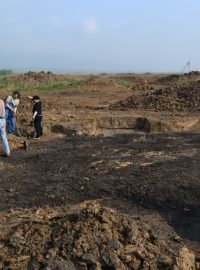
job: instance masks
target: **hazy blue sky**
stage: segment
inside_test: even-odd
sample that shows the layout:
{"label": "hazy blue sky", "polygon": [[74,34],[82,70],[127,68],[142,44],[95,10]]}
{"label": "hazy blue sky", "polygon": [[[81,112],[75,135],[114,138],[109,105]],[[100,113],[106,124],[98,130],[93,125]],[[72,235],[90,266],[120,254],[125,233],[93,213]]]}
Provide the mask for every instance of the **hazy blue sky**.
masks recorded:
{"label": "hazy blue sky", "polygon": [[200,0],[0,0],[0,68],[10,68],[14,70],[30,70],[77,71],[82,70],[86,72],[99,71],[134,71],[138,72],[153,71],[180,71],[188,60],[192,61],[192,70],[200,70]]}

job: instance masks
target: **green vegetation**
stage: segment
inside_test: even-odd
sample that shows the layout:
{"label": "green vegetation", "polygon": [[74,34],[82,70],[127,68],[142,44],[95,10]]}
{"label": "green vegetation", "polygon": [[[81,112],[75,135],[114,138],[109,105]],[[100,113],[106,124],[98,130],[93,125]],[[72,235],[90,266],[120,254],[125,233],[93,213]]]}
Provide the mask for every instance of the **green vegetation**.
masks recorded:
{"label": "green vegetation", "polygon": [[11,69],[4,69],[0,70],[0,76],[2,76],[3,74],[3,76],[7,75],[11,75],[13,73]]}
{"label": "green vegetation", "polygon": [[121,81],[120,80],[119,85],[125,88],[129,88],[130,87],[130,83],[127,81]]}
{"label": "green vegetation", "polygon": [[64,89],[70,88],[74,88],[83,86],[86,83],[82,80],[72,80],[68,81],[60,81],[52,83],[50,83],[36,87],[35,87],[31,89],[35,89],[43,91],[48,91]]}
{"label": "green vegetation", "polygon": [[57,81],[53,82],[44,84],[44,83],[27,82],[23,83],[18,81],[17,78],[13,77],[0,77],[0,89],[5,91],[9,93],[13,91],[13,90],[17,90],[21,92],[33,93],[38,92],[42,92],[47,93],[51,91],[63,90],[71,88],[75,88],[83,86],[86,82],[83,80],[75,80]]}

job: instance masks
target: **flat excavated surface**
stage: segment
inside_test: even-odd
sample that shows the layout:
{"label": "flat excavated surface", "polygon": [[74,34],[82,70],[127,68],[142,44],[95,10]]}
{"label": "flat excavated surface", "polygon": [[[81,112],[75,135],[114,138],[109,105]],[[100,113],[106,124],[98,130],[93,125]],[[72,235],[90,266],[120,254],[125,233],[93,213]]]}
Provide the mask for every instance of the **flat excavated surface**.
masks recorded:
{"label": "flat excavated surface", "polygon": [[200,161],[200,142],[198,133],[170,133],[172,134],[126,135],[120,135],[113,138],[69,137],[59,140],[43,142],[36,142],[31,145],[29,151],[18,150],[14,151],[11,158],[0,160],[1,170],[0,207],[1,211],[8,211],[14,208],[29,208],[65,206],[79,203],[88,200],[101,200],[101,203],[134,216],[146,213],[160,213],[174,229],[179,234],[188,242],[199,251],[200,231],[199,205],[200,183],[200,169],[198,165]]}

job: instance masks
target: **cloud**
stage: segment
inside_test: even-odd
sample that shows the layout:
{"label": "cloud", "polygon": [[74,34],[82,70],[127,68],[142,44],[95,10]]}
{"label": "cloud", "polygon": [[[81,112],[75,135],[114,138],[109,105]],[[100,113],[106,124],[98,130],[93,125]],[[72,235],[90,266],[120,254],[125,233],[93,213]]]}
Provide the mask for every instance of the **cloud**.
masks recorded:
{"label": "cloud", "polygon": [[93,18],[90,18],[86,19],[83,23],[83,28],[84,32],[89,33],[96,33],[97,31],[97,23],[95,19]]}

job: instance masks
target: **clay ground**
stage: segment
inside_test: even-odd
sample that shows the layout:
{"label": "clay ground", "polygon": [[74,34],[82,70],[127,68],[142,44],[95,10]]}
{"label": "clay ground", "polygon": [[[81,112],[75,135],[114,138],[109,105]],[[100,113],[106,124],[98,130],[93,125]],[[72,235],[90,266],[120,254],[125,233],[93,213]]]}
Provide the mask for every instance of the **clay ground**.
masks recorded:
{"label": "clay ground", "polygon": [[[1,239],[6,239],[9,231],[19,222],[23,222],[23,213],[36,211],[40,209],[61,209],[89,200],[99,201],[101,205],[107,206],[129,216],[142,218],[160,234],[169,237],[172,231],[180,235],[182,242],[200,258],[200,203],[199,199],[200,189],[200,134],[197,130],[199,118],[199,112],[172,112],[168,111],[160,112],[153,110],[113,110],[108,108],[109,105],[124,99],[133,94],[134,90],[129,87],[123,87],[109,81],[106,85],[106,79],[97,78],[97,82],[83,87],[68,89],[47,94],[40,93],[44,103],[44,121],[45,135],[39,142],[29,138],[33,129],[30,125],[31,114],[30,105],[24,94],[21,110],[19,109],[19,123],[22,134],[29,144],[28,150],[19,149],[20,145],[10,142],[13,150],[10,158],[0,158],[0,170],[1,174],[0,183]],[[155,120],[160,128],[165,121],[176,123],[165,125],[166,132],[146,132],[145,124],[137,121],[142,118]],[[146,75],[148,80],[155,80],[154,76]],[[15,139],[20,141],[24,138],[15,136]],[[154,89],[161,87],[155,84]]]}

